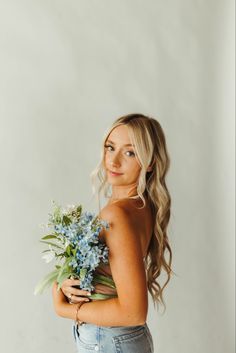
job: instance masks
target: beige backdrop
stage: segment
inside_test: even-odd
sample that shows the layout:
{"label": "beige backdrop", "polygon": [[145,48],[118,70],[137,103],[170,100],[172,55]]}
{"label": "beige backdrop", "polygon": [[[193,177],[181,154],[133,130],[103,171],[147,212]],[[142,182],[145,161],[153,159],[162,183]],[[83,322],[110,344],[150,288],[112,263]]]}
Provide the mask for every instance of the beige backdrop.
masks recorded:
{"label": "beige backdrop", "polygon": [[0,258],[1,300],[1,351],[5,353],[62,353],[75,351],[71,330],[71,321],[57,317],[52,307],[51,292],[35,297],[32,292],[36,283],[50,268],[41,259],[42,247],[38,240],[42,235],[41,223],[46,222],[52,199],[64,205],[79,202],[92,209],[89,174],[99,160],[102,135],[111,122],[120,115],[132,112],[141,112],[157,118],[164,128],[171,157],[171,167],[167,181],[172,197],[172,216],[169,229],[169,235],[173,250],[173,269],[177,273],[165,291],[167,310],[164,315],[155,311],[150,299],[148,323],[153,336],[156,353],[233,353],[234,309],[234,187],[233,52],[234,2],[229,0],[167,0],[163,1],[63,0],[0,0],[0,149],[1,165],[0,182],[1,204],[1,254]]}

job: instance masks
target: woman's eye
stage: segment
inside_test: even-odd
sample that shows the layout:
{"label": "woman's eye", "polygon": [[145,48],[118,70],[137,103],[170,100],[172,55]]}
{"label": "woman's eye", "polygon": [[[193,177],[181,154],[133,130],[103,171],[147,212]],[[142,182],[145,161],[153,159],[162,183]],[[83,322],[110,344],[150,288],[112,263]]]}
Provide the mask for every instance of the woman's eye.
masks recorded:
{"label": "woman's eye", "polygon": [[107,149],[109,149],[109,147],[114,148],[110,145],[105,145],[104,147]]}
{"label": "woman's eye", "polygon": [[[104,145],[104,146],[107,150],[112,151],[114,150],[113,146],[109,145]],[[129,154],[127,155],[130,156],[135,156],[135,153],[132,151],[126,151],[125,153]]]}
{"label": "woman's eye", "polygon": [[126,152],[130,154],[130,156],[135,156],[135,153],[132,151],[128,151]]}

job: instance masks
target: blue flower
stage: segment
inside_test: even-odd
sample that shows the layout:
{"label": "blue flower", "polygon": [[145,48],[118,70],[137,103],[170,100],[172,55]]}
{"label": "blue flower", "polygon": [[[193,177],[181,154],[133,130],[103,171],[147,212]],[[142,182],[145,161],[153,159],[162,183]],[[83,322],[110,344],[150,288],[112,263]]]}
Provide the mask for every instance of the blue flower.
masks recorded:
{"label": "blue flower", "polygon": [[[63,276],[68,273],[68,277],[73,274],[80,277],[80,289],[93,290],[92,282],[95,269],[101,261],[107,264],[108,260],[108,249],[105,244],[100,241],[99,236],[100,233],[103,228],[109,229],[109,223],[96,217],[94,213],[86,211],[85,213],[76,212],[78,206],[73,206],[73,208],[63,209],[62,211],[61,207],[57,207],[53,215],[50,215],[49,222],[53,229],[48,236],[44,237],[47,243],[52,245],[54,241],[55,250],[55,258],[65,262],[60,265],[56,267],[63,271]],[[63,223],[63,216],[65,216],[68,221]]]}
{"label": "blue flower", "polygon": [[54,227],[55,231],[58,233],[65,234],[66,232],[66,231],[62,224],[56,224]]}

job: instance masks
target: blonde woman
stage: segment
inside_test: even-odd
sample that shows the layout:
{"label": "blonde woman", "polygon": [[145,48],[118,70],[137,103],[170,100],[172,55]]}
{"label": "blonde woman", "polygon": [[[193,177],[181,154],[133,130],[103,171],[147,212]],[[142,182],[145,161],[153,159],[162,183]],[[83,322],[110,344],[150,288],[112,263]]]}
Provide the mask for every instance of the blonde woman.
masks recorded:
{"label": "blonde woman", "polygon": [[[79,353],[86,353],[94,351],[106,353],[153,353],[154,349],[152,336],[146,322],[148,310],[148,290],[155,305],[160,303],[166,307],[163,297],[163,290],[169,281],[172,273],[171,265],[172,259],[172,253],[167,234],[167,228],[170,216],[171,199],[165,181],[166,174],[169,168],[170,161],[167,150],[165,137],[162,127],[156,119],[139,114],[131,114],[118,118],[105,135],[102,148],[102,156],[101,161],[91,175],[94,182],[97,177],[100,183],[98,191],[98,197],[103,190],[107,203],[101,210],[99,202],[99,216],[110,223],[110,228],[101,232],[100,237],[107,245],[109,249],[109,264],[98,267],[98,272],[113,279],[116,288],[111,288],[98,283],[95,288],[95,293],[110,294],[112,298],[101,300],[89,300],[88,292],[72,287],[79,284],[79,280],[66,279],[63,283],[62,288],[58,293],[56,282],[53,287],[53,297],[55,310],[58,315],[63,317],[77,320],[72,328],[77,348]],[[166,273],[167,279],[162,288],[158,280],[163,269]],[[167,250],[169,254],[168,261],[164,258]]]}

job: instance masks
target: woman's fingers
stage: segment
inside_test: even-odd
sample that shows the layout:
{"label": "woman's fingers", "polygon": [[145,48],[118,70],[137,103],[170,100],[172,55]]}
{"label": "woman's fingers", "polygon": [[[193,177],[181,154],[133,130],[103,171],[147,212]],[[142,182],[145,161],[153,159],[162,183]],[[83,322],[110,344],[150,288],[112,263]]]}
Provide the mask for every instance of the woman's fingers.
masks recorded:
{"label": "woman's fingers", "polygon": [[68,279],[68,285],[72,286],[76,285],[79,286],[80,284],[80,280],[78,279]]}
{"label": "woman's fingers", "polygon": [[81,302],[86,301],[84,302],[88,302],[91,300],[89,298],[79,297],[73,295],[71,299],[70,299],[72,304],[76,303],[74,304]]}
{"label": "woman's fingers", "polygon": [[[69,298],[71,297],[71,295],[80,297],[81,296],[86,296],[86,298],[89,293],[90,295],[90,292],[88,291],[73,287],[76,285],[78,286],[80,284],[80,280],[76,279],[65,279],[62,283],[61,288],[64,294]],[[84,299],[83,297],[82,299]]]}
{"label": "woman's fingers", "polygon": [[71,286],[63,286],[63,291],[66,295],[69,294],[70,294],[78,296],[86,296],[91,292],[84,290],[75,288]]}
{"label": "woman's fingers", "polygon": [[70,283],[69,281],[69,286],[68,290],[71,294],[79,296],[86,296],[91,293],[90,292],[85,290],[83,290],[79,288],[75,288],[74,286],[79,286],[80,282],[80,280],[73,279],[69,279]]}
{"label": "woman's fingers", "polygon": [[67,279],[66,279],[62,282],[61,287],[63,291],[64,292],[69,291],[73,291],[70,293],[75,294],[77,293],[75,292],[74,291],[75,288],[75,291],[78,289],[73,287],[75,285],[79,285],[80,281],[79,280]]}
{"label": "woman's fingers", "polygon": [[72,279],[68,278],[70,279],[66,279],[62,282],[62,286],[72,286],[76,285],[79,286],[80,284],[80,280],[74,279]]}
{"label": "woman's fingers", "polygon": [[87,295],[91,292],[88,291],[77,289],[69,287],[68,286],[65,290],[65,292],[76,296],[89,296]]}

